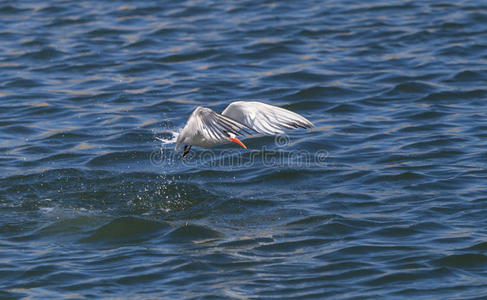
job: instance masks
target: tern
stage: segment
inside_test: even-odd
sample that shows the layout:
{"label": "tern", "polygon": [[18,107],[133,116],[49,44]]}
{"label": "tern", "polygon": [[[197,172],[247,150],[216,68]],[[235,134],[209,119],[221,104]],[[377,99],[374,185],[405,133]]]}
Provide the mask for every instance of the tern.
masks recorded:
{"label": "tern", "polygon": [[230,103],[221,114],[215,112],[211,109],[199,106],[193,111],[186,124],[178,136],[176,142],[176,150],[180,149],[181,145],[184,145],[183,157],[188,154],[192,146],[208,148],[231,141],[236,143],[246,149],[248,148],[237,138],[237,135],[249,135],[254,133],[270,135],[284,134],[284,130],[291,129],[302,128],[306,129],[315,125],[303,116],[288,110],[260,102],[240,101]]}

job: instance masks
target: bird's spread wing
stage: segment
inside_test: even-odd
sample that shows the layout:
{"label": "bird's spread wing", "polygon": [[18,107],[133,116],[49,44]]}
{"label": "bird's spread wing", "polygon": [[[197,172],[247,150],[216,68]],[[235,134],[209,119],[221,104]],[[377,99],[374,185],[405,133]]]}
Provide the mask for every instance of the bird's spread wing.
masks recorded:
{"label": "bird's spread wing", "polygon": [[222,113],[222,115],[232,119],[246,126],[259,133],[268,134],[281,134],[285,129],[308,128],[315,126],[309,120],[298,114],[288,110],[278,107],[259,102],[250,102],[238,101],[230,104]]}
{"label": "bird's spread wing", "polygon": [[232,119],[217,113],[208,108],[198,107],[193,113],[192,117],[194,118],[193,122],[195,122],[193,126],[195,126],[197,130],[201,134],[206,138],[216,141],[224,141],[229,139],[231,133],[232,134],[236,135],[241,134],[250,134],[252,130],[244,124],[242,124]]}

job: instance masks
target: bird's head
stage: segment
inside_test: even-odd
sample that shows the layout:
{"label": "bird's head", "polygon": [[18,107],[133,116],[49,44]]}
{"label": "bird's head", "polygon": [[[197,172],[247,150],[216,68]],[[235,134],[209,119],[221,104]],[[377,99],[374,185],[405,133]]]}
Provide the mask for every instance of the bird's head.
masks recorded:
{"label": "bird's head", "polygon": [[228,140],[236,143],[242,147],[246,149],[248,148],[237,138],[235,134],[229,132],[228,135]]}

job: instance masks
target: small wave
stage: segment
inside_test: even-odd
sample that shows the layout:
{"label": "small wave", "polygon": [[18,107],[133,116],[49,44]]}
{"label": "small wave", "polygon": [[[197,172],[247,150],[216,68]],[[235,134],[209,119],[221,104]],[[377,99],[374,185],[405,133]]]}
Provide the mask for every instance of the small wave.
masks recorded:
{"label": "small wave", "polygon": [[120,217],[100,227],[93,233],[91,235],[80,240],[81,242],[96,243],[104,243],[102,244],[111,243],[121,243],[123,244],[142,241],[158,235],[169,227],[168,223],[159,221],[149,220],[133,217]]}
{"label": "small wave", "polygon": [[181,226],[174,230],[169,233],[166,237],[169,241],[174,242],[206,242],[220,239],[224,237],[224,234],[220,232],[205,226],[193,224],[186,224],[188,225]]}
{"label": "small wave", "polygon": [[461,254],[454,254],[443,257],[432,261],[434,263],[440,266],[445,267],[466,269],[470,269],[474,268],[483,269],[487,264],[487,256],[482,254],[472,253],[463,253]]}

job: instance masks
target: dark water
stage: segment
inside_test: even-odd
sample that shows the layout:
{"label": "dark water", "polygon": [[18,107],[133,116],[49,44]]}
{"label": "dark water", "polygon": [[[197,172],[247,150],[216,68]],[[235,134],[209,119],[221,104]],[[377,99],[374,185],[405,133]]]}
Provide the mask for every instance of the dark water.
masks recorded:
{"label": "dark water", "polygon": [[[1,1],[0,13],[0,297],[78,298],[87,297],[179,298],[421,298],[434,299],[487,297],[487,107],[487,5],[479,1],[353,1],[165,1]],[[195,148],[190,159],[182,161],[169,142],[196,105],[204,105],[220,111],[234,99],[259,100],[296,111],[317,124],[313,130],[293,132],[276,140],[270,136],[244,140],[249,148],[248,152],[229,144],[207,151]]]}

